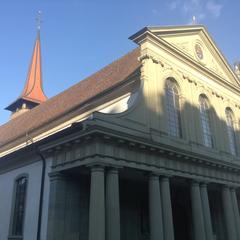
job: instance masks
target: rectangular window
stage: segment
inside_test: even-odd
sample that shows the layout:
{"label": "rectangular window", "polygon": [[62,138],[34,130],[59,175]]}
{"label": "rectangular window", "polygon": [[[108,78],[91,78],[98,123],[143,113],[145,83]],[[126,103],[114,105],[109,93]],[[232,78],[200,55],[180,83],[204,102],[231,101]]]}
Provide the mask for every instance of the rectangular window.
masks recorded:
{"label": "rectangular window", "polygon": [[18,237],[18,238],[23,236],[24,221],[25,207],[26,197],[27,187],[27,183],[28,179],[27,176],[21,176],[15,180],[14,196],[14,200],[12,216],[10,230],[10,235],[9,239],[15,238],[13,237]]}

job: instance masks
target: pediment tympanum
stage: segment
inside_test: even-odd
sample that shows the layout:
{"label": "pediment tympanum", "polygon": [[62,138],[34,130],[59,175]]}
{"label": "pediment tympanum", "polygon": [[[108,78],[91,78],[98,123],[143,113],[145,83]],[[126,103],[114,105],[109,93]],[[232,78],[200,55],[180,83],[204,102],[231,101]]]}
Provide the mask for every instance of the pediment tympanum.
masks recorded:
{"label": "pediment tympanum", "polygon": [[172,27],[149,27],[148,30],[158,37],[162,39],[173,46],[173,47],[178,49],[182,54],[186,55],[206,68],[216,74],[229,83],[239,86],[239,81],[233,71],[231,66],[228,63],[204,27],[200,25],[190,25],[192,26]]}

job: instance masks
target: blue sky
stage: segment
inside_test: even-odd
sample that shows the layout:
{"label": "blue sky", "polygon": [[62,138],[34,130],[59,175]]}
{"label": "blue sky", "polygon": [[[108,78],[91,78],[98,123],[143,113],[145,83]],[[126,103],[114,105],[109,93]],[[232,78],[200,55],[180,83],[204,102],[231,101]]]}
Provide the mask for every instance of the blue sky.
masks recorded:
{"label": "blue sky", "polygon": [[51,97],[62,91],[133,49],[136,45],[127,38],[145,26],[185,25],[190,23],[194,14],[200,24],[204,24],[230,64],[240,58],[240,33],[239,29],[240,19],[240,1],[236,0],[157,0],[123,0],[119,1],[111,0],[16,0],[0,1],[0,27],[1,31],[0,44],[0,77],[1,81],[0,96],[0,125],[8,121],[10,113],[3,109],[19,96],[23,88],[26,78],[36,35],[36,17],[38,9],[42,11],[41,41],[42,45],[42,58],[44,89],[47,96]]}

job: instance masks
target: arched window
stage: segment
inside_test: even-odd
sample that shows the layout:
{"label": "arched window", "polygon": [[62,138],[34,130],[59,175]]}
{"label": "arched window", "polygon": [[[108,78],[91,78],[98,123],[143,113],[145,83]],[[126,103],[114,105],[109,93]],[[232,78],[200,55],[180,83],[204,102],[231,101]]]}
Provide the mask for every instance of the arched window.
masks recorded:
{"label": "arched window", "polygon": [[166,103],[168,119],[168,129],[169,135],[178,137],[182,137],[181,124],[180,112],[180,108],[179,93],[178,88],[174,79],[170,78],[166,80]]}
{"label": "arched window", "polygon": [[226,116],[227,131],[229,143],[230,152],[234,155],[236,155],[236,142],[234,128],[234,119],[232,110],[230,108],[226,108],[225,112]]}
{"label": "arched window", "polygon": [[11,235],[20,237],[23,236],[23,224],[24,220],[25,208],[26,197],[27,187],[28,177],[25,175],[18,177],[15,181],[14,198],[13,211],[12,215],[11,228]]}
{"label": "arched window", "polygon": [[210,124],[210,118],[208,102],[207,97],[203,95],[200,95],[199,99],[200,113],[200,117],[202,129],[203,140],[203,144],[207,147],[213,148],[213,142],[211,129]]}

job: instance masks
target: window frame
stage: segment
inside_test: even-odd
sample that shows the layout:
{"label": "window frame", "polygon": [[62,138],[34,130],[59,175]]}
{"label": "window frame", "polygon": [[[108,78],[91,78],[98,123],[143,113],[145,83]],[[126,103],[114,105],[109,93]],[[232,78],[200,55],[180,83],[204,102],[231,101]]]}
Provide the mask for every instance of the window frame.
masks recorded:
{"label": "window frame", "polygon": [[[237,156],[237,147],[236,134],[234,125],[235,119],[234,114],[231,108],[230,107],[226,107],[225,109],[226,127],[228,138],[228,145],[230,153],[234,156]],[[228,122],[229,117],[227,116],[230,116],[231,120],[231,124],[229,126],[229,120]],[[229,113],[230,115],[227,114]]]}
{"label": "window frame", "polygon": [[[183,130],[181,112],[181,98],[179,86],[176,80],[172,77],[167,77],[165,83],[165,100],[166,98],[165,104],[167,115],[167,131],[169,136],[174,137],[181,139],[183,138]],[[178,101],[176,105],[176,97]],[[170,85],[171,83],[172,87],[168,85]],[[170,95],[171,99],[169,97]],[[171,95],[168,94],[170,93]]]}
{"label": "window frame", "polygon": [[202,142],[204,146],[213,149],[214,147],[213,131],[211,123],[211,113],[210,106],[208,98],[205,94],[201,94],[200,93],[198,103],[199,101],[199,112],[200,122],[202,130],[201,132],[202,136]]}
{"label": "window frame", "polygon": [[[17,176],[14,180],[13,192],[12,197],[12,202],[11,213],[9,229],[9,234],[8,239],[11,240],[22,240],[24,237],[24,227],[26,211],[27,199],[28,192],[29,176],[29,175],[25,173]],[[13,229],[15,214],[16,205],[17,195],[17,189],[18,185],[17,185],[19,180],[23,178],[26,178],[25,194],[24,201],[24,207],[22,219],[22,233],[21,235],[17,235],[13,233],[14,229]]]}

